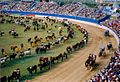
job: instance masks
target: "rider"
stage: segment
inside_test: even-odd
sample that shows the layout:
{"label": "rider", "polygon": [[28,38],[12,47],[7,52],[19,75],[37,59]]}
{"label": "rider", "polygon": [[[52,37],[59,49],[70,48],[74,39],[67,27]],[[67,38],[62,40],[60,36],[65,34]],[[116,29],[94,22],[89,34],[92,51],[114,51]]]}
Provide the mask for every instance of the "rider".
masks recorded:
{"label": "rider", "polygon": [[92,65],[94,64],[96,59],[96,55],[95,55],[91,53],[90,53],[88,58],[89,60],[89,64]]}
{"label": "rider", "polygon": [[108,49],[112,48],[112,43],[110,42],[108,42],[107,47]]}
{"label": "rider", "polygon": [[104,51],[105,49],[105,47],[103,43],[102,43],[100,47],[100,51]]}
{"label": "rider", "polygon": [[94,54],[90,53],[88,58],[91,60],[95,60],[96,58],[96,56]]}
{"label": "rider", "polygon": [[93,55],[94,54],[90,53],[88,58],[91,60],[93,60]]}

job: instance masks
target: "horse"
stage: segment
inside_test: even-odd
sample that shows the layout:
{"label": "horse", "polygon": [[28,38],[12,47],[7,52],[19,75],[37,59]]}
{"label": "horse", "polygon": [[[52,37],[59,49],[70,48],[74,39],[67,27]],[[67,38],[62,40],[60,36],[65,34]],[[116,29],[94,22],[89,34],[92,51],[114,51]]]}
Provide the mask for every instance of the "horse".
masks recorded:
{"label": "horse", "polygon": [[10,34],[15,38],[19,36],[19,34],[14,30],[10,30],[9,33]]}
{"label": "horse", "polygon": [[14,80],[18,81],[19,79],[20,81],[20,75],[21,77],[20,70],[19,68],[18,68],[14,70],[10,76],[8,76],[8,82],[10,82]]}
{"label": "horse", "polygon": [[20,45],[22,50],[24,48],[24,44],[22,43]]}
{"label": "horse", "polygon": [[79,50],[79,43],[74,44],[76,45],[72,45],[73,50],[76,51],[78,48]]}
{"label": "horse", "polygon": [[38,37],[37,34],[34,38],[35,41]]}
{"label": "horse", "polygon": [[84,40],[81,40],[79,43],[79,48],[85,47],[84,46],[85,44]]}
{"label": "horse", "polygon": [[109,34],[109,30],[106,30],[104,33],[105,38],[106,37],[107,37],[111,36]]}
{"label": "horse", "polygon": [[39,51],[42,55],[42,53],[46,53],[47,48],[45,46],[41,46],[39,47],[37,48],[39,49],[35,48],[37,49],[37,53],[39,53]]}
{"label": "horse", "polygon": [[61,61],[63,61],[63,54],[61,53],[57,56],[56,57],[58,63],[61,58]]}
{"label": "horse", "polygon": [[89,56],[87,60],[85,62],[85,66],[88,67],[94,67],[94,66],[96,59],[96,55],[92,55],[92,57]]}
{"label": "horse", "polygon": [[39,60],[40,65],[42,62],[44,62],[48,61],[48,57],[40,57]]}
{"label": "horse", "polygon": [[104,53],[104,51],[100,50],[99,55],[100,58]]}
{"label": "horse", "polygon": [[61,52],[58,56],[54,57],[50,57],[51,63],[55,63],[56,60],[57,62],[57,64],[60,60],[63,61],[63,54]]}
{"label": "horse", "polygon": [[25,27],[24,32],[26,32],[30,30],[31,26],[30,25],[26,25],[26,29]]}
{"label": "horse", "polygon": [[44,45],[46,49],[50,49],[51,48],[51,44],[49,43]]}
{"label": "horse", "polygon": [[104,46],[100,49],[99,56],[100,57],[105,54],[105,47]]}
{"label": "horse", "polygon": [[112,43],[110,41],[107,45],[107,49],[110,51],[112,49],[113,49]]}
{"label": "horse", "polygon": [[51,68],[51,62],[49,61],[45,61],[42,63],[38,64],[38,66],[40,69],[40,71],[44,69],[42,68],[49,69]]}
{"label": "horse", "polygon": [[4,31],[0,31],[0,35],[1,37],[6,33]]}
{"label": "horse", "polygon": [[31,66],[27,68],[28,71],[30,75],[33,74],[33,70],[36,74],[37,70],[37,65],[33,65],[35,66]]}
{"label": "horse", "polygon": [[23,52],[24,54],[25,55],[29,55],[27,54],[31,55],[31,48],[27,48],[29,49]]}
{"label": "horse", "polygon": [[1,77],[0,78],[0,82],[7,82],[7,76],[3,76]]}
{"label": "horse", "polygon": [[31,49],[29,48],[28,50],[22,51],[20,52],[19,57],[19,58],[24,56],[25,55],[31,55]]}
{"label": "horse", "polygon": [[17,46],[11,46],[11,48],[10,46],[11,50],[15,51],[15,48],[17,48]]}
{"label": "horse", "polygon": [[12,59],[16,59],[15,58],[17,55],[17,53],[13,53],[9,56],[10,60]]}
{"label": "horse", "polygon": [[85,63],[86,68],[87,67],[89,66],[93,67],[93,66],[95,62],[96,61],[93,61],[89,59],[87,59]]}
{"label": "horse", "polygon": [[3,47],[1,50],[2,55],[4,55],[5,51],[5,49]]}
{"label": "horse", "polygon": [[15,38],[19,36],[19,35],[20,34],[16,33],[14,34],[13,35],[14,39]]}
{"label": "horse", "polygon": [[5,56],[0,58],[0,63],[1,65],[7,61],[8,57],[6,54]]}
{"label": "horse", "polygon": [[28,40],[28,44],[30,42],[32,38],[29,38]]}
{"label": "horse", "polygon": [[67,60],[68,56],[68,55],[65,51],[63,54],[63,58],[64,56]]}
{"label": "horse", "polygon": [[70,46],[69,45],[66,49],[67,53],[70,54],[72,53],[72,47]]}

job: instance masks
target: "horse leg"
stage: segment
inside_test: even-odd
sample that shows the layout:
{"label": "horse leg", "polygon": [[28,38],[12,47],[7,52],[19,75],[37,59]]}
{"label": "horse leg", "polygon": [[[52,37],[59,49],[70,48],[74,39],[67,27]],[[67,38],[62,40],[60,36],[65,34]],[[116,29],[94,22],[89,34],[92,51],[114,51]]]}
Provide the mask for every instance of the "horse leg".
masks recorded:
{"label": "horse leg", "polygon": [[68,56],[66,53],[66,56],[65,54],[67,60]]}
{"label": "horse leg", "polygon": [[102,52],[100,52],[99,55],[100,58],[102,56]]}
{"label": "horse leg", "polygon": [[11,56],[9,57],[10,59],[11,62]]}
{"label": "horse leg", "polygon": [[37,73],[37,68],[35,68],[35,73]]}
{"label": "horse leg", "polygon": [[43,67],[42,65],[40,68],[40,71],[42,71]]}
{"label": "horse leg", "polygon": [[62,55],[61,57],[61,62],[63,62],[63,58],[64,59]]}
{"label": "horse leg", "polygon": [[51,69],[51,64],[50,61],[48,65],[50,67],[47,69]]}

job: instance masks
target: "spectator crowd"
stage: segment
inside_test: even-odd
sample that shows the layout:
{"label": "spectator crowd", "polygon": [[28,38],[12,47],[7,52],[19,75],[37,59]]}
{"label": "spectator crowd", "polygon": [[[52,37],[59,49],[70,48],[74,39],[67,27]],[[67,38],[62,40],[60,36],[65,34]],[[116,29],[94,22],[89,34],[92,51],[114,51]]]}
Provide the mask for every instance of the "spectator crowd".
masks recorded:
{"label": "spectator crowd", "polygon": [[91,18],[96,19],[100,19],[106,16],[106,14],[103,14],[100,9],[96,8],[90,8],[83,4],[79,2],[75,2],[70,4],[66,4],[62,6],[59,5],[55,2],[40,2],[24,1],[25,2],[21,1],[19,2],[10,2],[7,4],[0,4],[0,10],[12,10],[21,11],[25,11],[40,12],[47,13],[56,14],[60,14],[69,15],[78,16]]}
{"label": "spectator crowd", "polygon": [[120,80],[120,51],[119,50],[115,52],[114,55],[115,56],[112,56],[109,63],[107,67],[102,70],[90,79],[90,82],[119,82]]}
{"label": "spectator crowd", "polygon": [[118,36],[120,40],[120,18],[119,17],[115,19],[110,19],[106,20],[103,24],[108,27],[111,28]]}

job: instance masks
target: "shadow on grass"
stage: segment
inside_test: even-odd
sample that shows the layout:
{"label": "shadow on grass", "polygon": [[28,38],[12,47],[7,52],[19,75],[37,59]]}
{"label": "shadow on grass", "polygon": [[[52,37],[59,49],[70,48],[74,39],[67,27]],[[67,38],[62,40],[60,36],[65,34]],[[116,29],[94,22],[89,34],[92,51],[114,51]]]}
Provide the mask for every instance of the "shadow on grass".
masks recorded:
{"label": "shadow on grass", "polygon": [[[37,70],[37,73],[33,73],[31,76],[28,72],[28,75],[23,75],[20,80],[21,82],[25,82],[27,80],[31,80],[38,76],[40,76],[47,72],[52,70],[62,63],[62,62],[59,62],[51,65],[51,69],[48,69],[40,71],[39,67]],[[63,62],[66,62],[72,57],[70,56],[69,58],[64,60]]]}
{"label": "shadow on grass", "polygon": [[40,69],[37,70],[37,73],[33,73],[31,76],[29,73],[27,75],[23,75],[20,80],[21,82],[25,82],[27,80],[31,80],[38,76],[40,76],[46,72],[47,72],[55,68],[56,66],[57,65],[61,63],[57,63],[53,65],[52,65],[51,69],[48,69],[40,71]]}
{"label": "shadow on grass", "polygon": [[38,54],[33,53],[32,55],[24,56],[20,58],[18,57],[14,59],[10,60],[8,58],[8,62],[7,60],[4,64],[0,65],[0,68],[4,68],[9,67],[13,65],[18,64],[22,61],[22,62],[27,60],[30,59],[37,57],[44,56],[45,54],[48,55],[46,54],[51,54],[53,52],[47,51],[46,53]]}
{"label": "shadow on grass", "polygon": [[24,61],[25,59],[29,59],[35,56],[33,55],[29,56],[26,56],[22,58],[19,59],[19,58],[14,59],[6,61],[3,65],[0,65],[0,68],[11,67],[9,66],[14,65],[20,63],[20,61]]}

